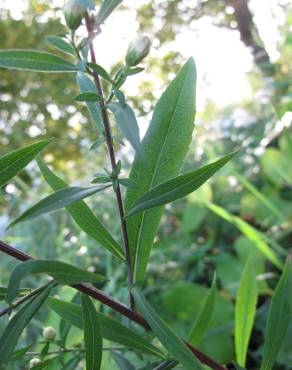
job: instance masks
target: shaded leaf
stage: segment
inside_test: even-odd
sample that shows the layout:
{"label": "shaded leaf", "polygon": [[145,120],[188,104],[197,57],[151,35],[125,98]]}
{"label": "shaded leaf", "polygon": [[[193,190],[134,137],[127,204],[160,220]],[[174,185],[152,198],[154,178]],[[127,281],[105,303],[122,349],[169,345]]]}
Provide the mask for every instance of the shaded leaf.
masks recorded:
{"label": "shaded leaf", "polygon": [[[74,220],[83,231],[106,248],[115,256],[120,259],[125,260],[124,253],[122,247],[119,245],[117,243],[103,225],[94,214],[84,201],[81,200],[70,205],[65,207]],[[68,184],[51,171],[41,159],[39,156],[37,160],[38,165],[46,181],[54,191],[60,190],[64,188],[68,187]]]}
{"label": "shaded leaf", "polygon": [[56,48],[61,51],[75,56],[76,54],[76,52],[74,48],[69,42],[65,40],[61,37],[52,36],[48,36],[47,35],[46,40]]}
{"label": "shaded leaf", "polygon": [[102,281],[107,280],[103,276],[84,270],[82,270],[72,265],[62,262],[54,260],[28,260],[30,261],[23,262],[15,267],[10,276],[8,287],[7,301],[10,302],[17,296],[19,289],[20,281],[24,278],[31,274],[46,274],[52,277],[57,280],[61,284],[69,284],[67,285],[75,284],[83,282],[91,282]]}
{"label": "shaded leaf", "polygon": [[99,370],[101,365],[102,357],[102,330],[96,310],[90,298],[87,295],[83,294],[81,295],[82,307],[83,326],[84,334],[85,350],[86,366],[86,370]]}
{"label": "shaded leaf", "polygon": [[135,190],[139,188],[139,186],[132,180],[128,178],[119,178],[119,182],[121,185],[130,189],[134,189]]}
{"label": "shaded leaf", "polygon": [[130,362],[127,358],[116,352],[111,352],[111,355],[120,370],[135,370],[135,368]]}
{"label": "shaded leaf", "polygon": [[237,362],[240,366],[245,367],[247,351],[250,337],[255,317],[257,301],[257,289],[256,274],[254,266],[254,262],[252,258],[249,258],[246,264],[242,274],[239,287],[236,298],[235,313],[235,342],[236,358]]}
{"label": "shaded leaf", "polygon": [[77,72],[77,67],[73,64],[53,54],[32,50],[21,50],[11,49],[9,50],[0,50],[0,67],[4,68],[13,69],[41,72]]}
{"label": "shaded leaf", "polygon": [[108,73],[101,65],[94,63],[87,63],[88,66],[100,76],[110,83],[114,85],[115,84],[114,82],[111,78]]}
{"label": "shaded leaf", "polygon": [[103,0],[102,4],[97,15],[96,19],[96,23],[99,24],[103,23],[113,11],[123,0]]}
{"label": "shaded leaf", "polygon": [[51,142],[48,140],[43,140],[27,146],[10,152],[6,154],[0,158],[0,187],[4,185],[11,179],[15,176],[42,150]]}
{"label": "shaded leaf", "polygon": [[143,294],[139,288],[135,287],[131,290],[138,308],[142,313],[144,317],[157,337],[163,345],[169,352],[176,359],[183,365],[186,370],[194,370],[196,369],[203,370],[203,368],[199,362],[190,350],[185,344],[170,328],[159,316],[151,306],[145,298]]}
{"label": "shaded leaf", "polygon": [[217,161],[193,171],[188,172],[161,184],[153,188],[137,199],[129,210],[126,216],[127,217],[131,216],[138,212],[144,211],[148,209],[157,207],[168,203],[183,197],[194,191],[207,181],[212,176],[228,162],[231,160],[238,151],[230,153]]}

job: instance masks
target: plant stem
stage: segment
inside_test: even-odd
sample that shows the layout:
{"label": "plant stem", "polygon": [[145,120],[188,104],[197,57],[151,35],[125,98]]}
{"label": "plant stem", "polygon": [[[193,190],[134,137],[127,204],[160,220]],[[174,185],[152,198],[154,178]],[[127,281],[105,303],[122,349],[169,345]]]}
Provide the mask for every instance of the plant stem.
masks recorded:
{"label": "plant stem", "polygon": [[[104,102],[103,92],[98,73],[95,71],[93,71],[93,76],[97,91],[100,97],[102,98],[99,103],[101,109],[106,141],[108,149],[112,170],[115,170],[116,166],[116,161],[113,143],[109,119],[106,106]],[[119,211],[121,225],[124,243],[125,254],[127,262],[128,274],[128,281],[129,285],[133,285],[133,274],[131,260],[130,248],[124,209],[123,201],[120,186],[117,182],[116,195]],[[93,31],[89,16],[90,15],[86,14],[85,19],[89,40],[89,48],[92,62],[96,64],[96,58],[92,40]],[[134,301],[132,296],[130,292],[130,304],[133,309],[134,307]]]}
{"label": "plant stem", "polygon": [[[122,303],[109,296],[103,292],[97,289],[89,284],[77,284],[72,286],[74,288],[88,295],[106,305],[124,316],[137,323],[148,331],[150,328],[146,320],[139,314]],[[227,370],[226,368],[204,353],[187,342],[185,342],[186,344],[197,358],[204,364],[208,366],[214,370]],[[18,250],[12,246],[0,240],[0,250],[6,254],[11,256],[21,261],[25,261],[33,258],[29,255],[24,253]]]}

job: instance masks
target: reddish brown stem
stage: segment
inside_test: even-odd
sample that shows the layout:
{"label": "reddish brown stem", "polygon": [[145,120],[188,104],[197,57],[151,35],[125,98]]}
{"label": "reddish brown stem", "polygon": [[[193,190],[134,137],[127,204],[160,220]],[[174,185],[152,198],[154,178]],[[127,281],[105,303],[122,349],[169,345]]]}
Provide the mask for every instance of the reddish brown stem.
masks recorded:
{"label": "reddish brown stem", "polygon": [[[99,301],[133,321],[148,330],[150,329],[149,325],[143,317],[139,314],[130,308],[98,289],[89,284],[76,284],[72,286],[72,287],[86,294]],[[204,364],[208,366],[214,370],[227,370],[226,368],[218,363],[203,352],[193,346],[189,343],[185,342],[186,344],[198,359]],[[34,258],[25,253],[18,250],[5,242],[0,240],[0,251],[4,252],[4,253],[21,261],[26,261]]]}

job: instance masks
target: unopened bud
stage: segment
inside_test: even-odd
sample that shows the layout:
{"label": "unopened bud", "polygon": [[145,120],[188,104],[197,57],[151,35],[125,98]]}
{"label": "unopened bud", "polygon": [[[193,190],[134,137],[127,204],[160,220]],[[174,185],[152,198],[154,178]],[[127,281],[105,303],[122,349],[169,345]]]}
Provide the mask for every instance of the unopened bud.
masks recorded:
{"label": "unopened bud", "polygon": [[56,337],[56,332],[54,328],[50,326],[43,328],[43,333],[42,333],[44,338],[50,340],[54,339],[55,335]]}
{"label": "unopened bud", "polygon": [[68,27],[70,29],[73,31],[77,29],[80,25],[84,16],[85,16],[86,10],[87,8],[85,3],[84,5],[84,1],[80,0],[66,0],[63,8],[64,12],[65,20]]}
{"label": "unopened bud", "polygon": [[32,358],[29,363],[29,368],[31,369],[37,365],[39,365],[41,362],[42,361],[38,358]]}
{"label": "unopened bud", "polygon": [[129,66],[134,66],[138,64],[148,55],[150,49],[151,43],[151,39],[147,36],[143,35],[139,35],[141,36],[138,36],[130,42],[127,52],[126,57],[126,64]]}

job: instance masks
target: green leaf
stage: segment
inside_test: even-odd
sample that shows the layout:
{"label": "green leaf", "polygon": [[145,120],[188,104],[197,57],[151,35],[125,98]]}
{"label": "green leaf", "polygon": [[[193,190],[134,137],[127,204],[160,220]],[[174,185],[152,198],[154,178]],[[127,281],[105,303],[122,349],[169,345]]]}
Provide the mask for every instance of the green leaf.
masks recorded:
{"label": "green leaf", "polygon": [[23,356],[25,353],[29,351],[33,344],[32,343],[29,345],[24,347],[13,352],[10,357],[10,361],[20,360],[18,359]]}
{"label": "green leaf", "polygon": [[123,0],[103,0],[103,2],[100,8],[96,18],[96,23],[99,24],[103,23],[113,11]]}
{"label": "green leaf", "polygon": [[[90,113],[92,121],[99,132],[102,133],[104,132],[104,128],[102,119],[102,115],[101,110],[99,104],[91,102],[86,102],[87,107]],[[77,74],[76,79],[78,85],[81,93],[90,92],[97,93],[95,85],[93,81],[84,73],[79,71]]]}
{"label": "green leaf", "polygon": [[139,186],[132,180],[128,178],[119,178],[119,180],[118,180],[121,185],[130,189],[134,189],[135,190],[139,188]]}
{"label": "green leaf", "polygon": [[29,301],[13,316],[4,330],[0,339],[0,367],[6,363],[9,359],[11,354],[12,354],[22,332],[32,318],[44,302],[48,296],[51,288],[49,285],[47,288],[34,297]]}
{"label": "green leaf", "polygon": [[148,209],[157,207],[168,203],[183,197],[196,190],[228,162],[236,155],[238,151],[230,153],[217,161],[193,171],[188,172],[152,188],[137,199],[129,210],[126,216],[127,217],[131,216],[137,213]]}
{"label": "green leaf", "polygon": [[112,180],[109,176],[103,175],[101,175],[96,177],[90,182],[93,183],[107,183],[112,182]]}
{"label": "green leaf", "polygon": [[97,94],[93,92],[85,92],[78,95],[74,98],[74,100],[82,102],[97,102],[101,100],[101,97]]}
{"label": "green leaf", "polygon": [[111,355],[117,365],[120,370],[135,370],[135,368],[130,362],[127,358],[116,352],[111,352]]}
{"label": "green leaf", "polygon": [[94,63],[87,63],[88,67],[90,67],[93,71],[98,72],[96,73],[110,83],[114,85],[115,83],[111,78],[108,73],[101,65]]}
{"label": "green leaf", "polygon": [[46,40],[56,48],[59,50],[68,54],[76,56],[76,52],[74,48],[69,42],[65,40],[61,37],[52,36],[48,36],[47,35]]}
{"label": "green leaf", "polygon": [[287,259],[282,275],[273,294],[269,310],[267,324],[265,334],[265,339],[263,359],[261,367],[261,370],[268,370],[272,369],[286,334],[292,315],[292,266],[291,255]]}
{"label": "green leaf", "polygon": [[102,330],[100,322],[95,308],[90,298],[87,295],[83,294],[81,296],[82,306],[84,338],[85,346],[86,370],[99,370],[101,366],[102,356]]}
{"label": "green leaf", "polygon": [[143,152],[140,140],[139,130],[136,118],[134,112],[128,104],[123,105],[118,102],[112,102],[107,105],[114,115],[117,123],[124,135],[128,140],[136,152],[141,156],[143,156]]}
{"label": "green leaf", "polygon": [[0,187],[4,185],[11,179],[16,175],[42,150],[51,142],[48,140],[43,140],[38,142],[37,142],[28,146],[12,151],[6,154],[0,158]]}
{"label": "green leaf", "polygon": [[[177,76],[167,89],[160,99],[155,109],[152,120],[142,143],[144,158],[140,158],[136,154],[130,175],[130,178],[137,183],[140,189],[136,190],[128,189],[126,196],[125,206],[127,211],[131,208],[135,201],[144,193],[156,186],[176,176],[181,167],[190,143],[194,126],[195,106],[195,87],[196,73],[194,61],[191,58],[182,68]],[[135,215],[127,220],[127,227],[129,235],[132,261],[135,281],[140,281],[144,279],[147,263],[153,242],[163,211],[163,207],[161,207]]]}
{"label": "green leaf", "polygon": [[103,281],[107,279],[100,275],[84,270],[82,270],[72,265],[62,262],[54,260],[28,260],[30,261],[23,262],[15,267],[10,276],[8,287],[8,291],[6,299],[10,303],[18,294],[20,283],[21,280],[31,274],[46,274],[57,280],[59,284],[70,285],[75,284],[83,282],[90,282]]}
{"label": "green leaf", "polygon": [[70,187],[59,190],[43,199],[33,206],[27,210],[9,225],[10,228],[20,222],[26,221],[46,213],[48,213],[59,209],[81,200],[107,188],[108,186],[101,187],[95,186],[88,187]]}
{"label": "green leaf", "polygon": [[[131,329],[122,324],[118,321],[97,311],[102,328],[103,337],[108,340],[125,346],[134,350],[162,358],[164,357],[161,351],[154,346]],[[80,305],[74,303],[70,303],[65,301],[50,297],[48,301],[51,309],[52,309],[61,317],[72,325],[80,329],[83,329],[82,314],[82,309]]]}
{"label": "green leaf", "polygon": [[141,67],[132,67],[134,68],[127,69],[126,72],[127,76],[129,76],[137,74],[142,72],[142,70],[143,72],[145,68]]}
{"label": "green leaf", "polygon": [[240,366],[245,367],[249,341],[255,317],[257,301],[257,296],[258,294],[257,289],[256,274],[253,259],[250,257],[247,262],[243,271],[239,287],[236,298],[235,313],[235,339],[236,361]]}
{"label": "green leaf", "polygon": [[191,331],[189,338],[190,343],[195,345],[199,344],[201,340],[206,332],[210,324],[214,310],[216,301],[216,277],[215,275],[212,285],[202,306],[200,310],[197,318]]}
{"label": "green leaf", "polygon": [[20,50],[13,49],[9,50],[0,50],[0,67],[10,69],[15,69],[31,71],[42,72],[76,72],[77,70],[76,66],[68,61],[50,53],[31,50]]}
{"label": "green leaf", "polygon": [[[121,246],[117,243],[99,220],[94,214],[84,201],[81,200],[70,205],[65,207],[66,209],[80,228],[87,234],[110,251],[113,255],[122,260],[125,260],[124,252]],[[49,169],[39,156],[37,158],[37,162],[42,174],[47,182],[54,191],[60,190],[69,186],[66,183]]]}
{"label": "green leaf", "polygon": [[194,355],[186,345],[168,326],[158,315],[145,298],[143,294],[139,288],[135,287],[131,290],[138,308],[142,313],[144,317],[157,337],[170,354],[180,362],[186,370],[193,370],[197,369],[202,370],[204,369]]}
{"label": "green leaf", "polygon": [[226,210],[216,204],[208,203],[207,206],[210,210],[235,226],[257,247],[260,252],[278,268],[281,269],[283,268],[283,264],[281,260],[277,255],[270,247],[266,242],[265,236],[252,226],[240,218],[230,213]]}

